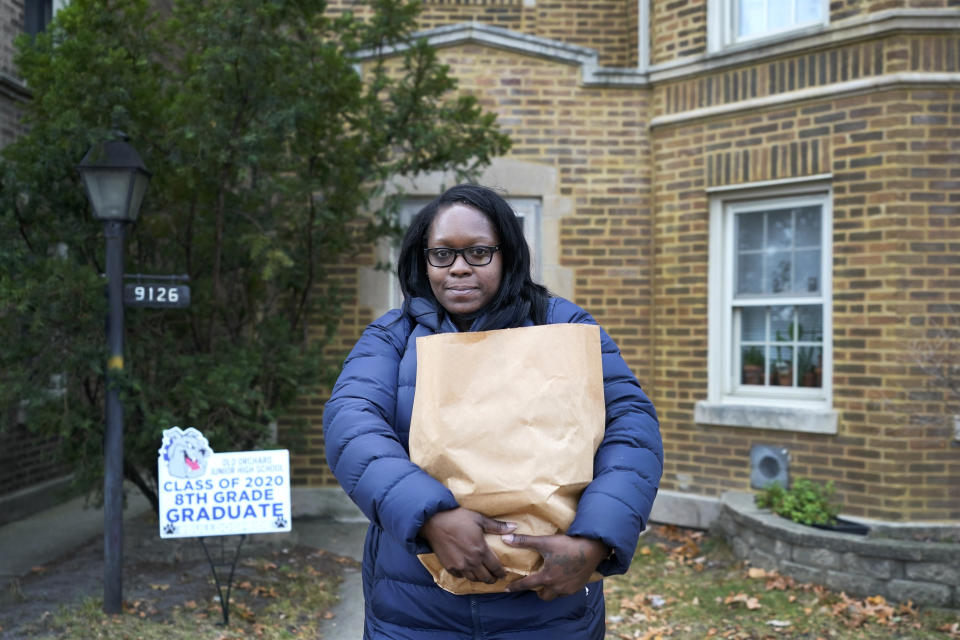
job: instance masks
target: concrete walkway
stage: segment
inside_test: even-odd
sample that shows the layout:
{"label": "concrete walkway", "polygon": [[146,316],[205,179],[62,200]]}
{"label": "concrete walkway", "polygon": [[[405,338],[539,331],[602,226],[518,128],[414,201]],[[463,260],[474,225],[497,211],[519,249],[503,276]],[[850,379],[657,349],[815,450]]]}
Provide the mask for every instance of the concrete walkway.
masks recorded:
{"label": "concrete walkway", "polygon": [[[363,545],[368,524],[366,520],[345,522],[327,519],[313,518],[294,518],[292,527],[300,543],[321,548],[333,554],[350,557],[362,561]],[[332,611],[334,617],[326,623],[322,630],[323,638],[327,640],[361,640],[363,633],[363,600],[361,574],[359,568],[347,568],[339,593],[339,602]]]}
{"label": "concrete walkway", "polygon": [[[103,535],[103,509],[86,507],[82,498],[75,498],[52,508],[19,520],[0,525],[0,583],[7,584],[11,579],[28,573],[32,568],[49,563],[67,552]],[[339,521],[327,518],[295,517],[288,540],[295,543],[321,548],[331,553],[361,560],[367,522],[363,520]],[[340,601],[333,611],[334,617],[325,623],[322,637],[326,640],[361,640],[363,633],[363,603],[360,569],[347,568],[339,593]],[[135,490],[127,491],[127,504],[123,514],[126,523],[149,512],[149,503]]]}
{"label": "concrete walkway", "polygon": [[[22,519],[0,525],[0,579],[5,585],[10,578],[23,575],[33,567],[45,564],[95,537],[103,535],[104,517],[102,508],[86,507],[84,498],[78,497]],[[127,503],[124,512],[125,522],[144,513],[149,509],[149,502],[137,491],[127,491]]]}

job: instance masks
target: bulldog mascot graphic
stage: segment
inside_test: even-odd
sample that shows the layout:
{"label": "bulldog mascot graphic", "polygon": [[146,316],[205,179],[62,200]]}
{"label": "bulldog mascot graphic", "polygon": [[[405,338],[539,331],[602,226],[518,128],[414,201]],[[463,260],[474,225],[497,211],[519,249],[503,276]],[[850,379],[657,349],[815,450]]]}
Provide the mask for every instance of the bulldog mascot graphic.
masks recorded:
{"label": "bulldog mascot graphic", "polygon": [[164,431],[162,447],[159,451],[160,456],[166,461],[168,473],[174,478],[197,478],[204,475],[209,459],[213,452],[209,445],[207,440],[200,431],[192,427],[183,430],[177,426]]}

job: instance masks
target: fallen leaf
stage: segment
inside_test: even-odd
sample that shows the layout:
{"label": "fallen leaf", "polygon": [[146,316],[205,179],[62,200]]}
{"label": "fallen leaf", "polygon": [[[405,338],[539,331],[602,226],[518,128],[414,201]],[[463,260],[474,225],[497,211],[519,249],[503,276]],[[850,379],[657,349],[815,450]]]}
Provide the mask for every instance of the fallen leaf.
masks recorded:
{"label": "fallen leaf", "polygon": [[162,591],[166,591],[170,588],[170,584],[150,584],[151,589]]}
{"label": "fallen leaf", "polygon": [[752,579],[766,578],[768,575],[766,571],[761,568],[751,567],[748,571],[748,577]]}
{"label": "fallen leaf", "polygon": [[737,604],[742,603],[750,610],[758,609],[762,606],[757,598],[748,596],[742,592],[735,595],[729,596],[724,600],[724,604]]}
{"label": "fallen leaf", "polygon": [[796,585],[795,583],[791,578],[779,575],[773,572],[768,572],[768,579],[765,585],[766,590],[786,590]]}
{"label": "fallen leaf", "polygon": [[327,620],[333,619],[336,615],[331,611],[327,611],[323,613],[323,618]]}
{"label": "fallen leaf", "polygon": [[271,598],[277,598],[278,594],[275,588],[271,586],[271,587],[258,586],[252,590],[252,594],[256,596]]}

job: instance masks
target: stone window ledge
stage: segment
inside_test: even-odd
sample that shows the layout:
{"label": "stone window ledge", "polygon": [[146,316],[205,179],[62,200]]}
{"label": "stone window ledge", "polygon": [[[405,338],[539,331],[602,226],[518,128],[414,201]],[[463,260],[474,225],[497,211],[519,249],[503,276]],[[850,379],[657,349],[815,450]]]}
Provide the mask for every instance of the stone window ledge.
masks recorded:
{"label": "stone window ledge", "polygon": [[701,401],[695,404],[694,418],[696,423],[763,429],[812,433],[837,434],[837,412],[830,410],[792,407],[721,403]]}

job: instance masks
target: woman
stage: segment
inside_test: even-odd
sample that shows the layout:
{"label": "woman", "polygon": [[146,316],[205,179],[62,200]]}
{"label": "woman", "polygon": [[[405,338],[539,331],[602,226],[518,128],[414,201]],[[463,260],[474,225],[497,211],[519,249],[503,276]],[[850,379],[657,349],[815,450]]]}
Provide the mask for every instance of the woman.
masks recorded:
{"label": "woman", "polygon": [[[397,269],[405,299],[402,309],[389,312],[369,326],[348,357],[323,415],[327,459],[340,484],[370,520],[363,560],[366,639],[603,639],[604,607],[601,583],[587,583],[594,570],[606,575],[626,572],[656,494],[662,469],[662,446],[655,411],[609,336],[601,330],[606,412],[605,435],[595,457],[594,478],[582,495],[574,521],[564,535],[528,536],[513,533],[515,526],[460,507],[449,490],[409,460],[408,439],[416,376],[416,338],[443,332],[488,330],[555,323],[592,323],[594,319],[573,303],[551,295],[530,278],[530,255],[519,222],[508,204],[489,188],[459,184],[420,210],[405,235]],[[491,584],[505,572],[484,540],[484,533],[501,534],[508,544],[536,549],[544,558],[542,570],[510,584],[510,593],[466,596],[453,595],[438,588],[416,555],[433,551],[452,575]]]}

